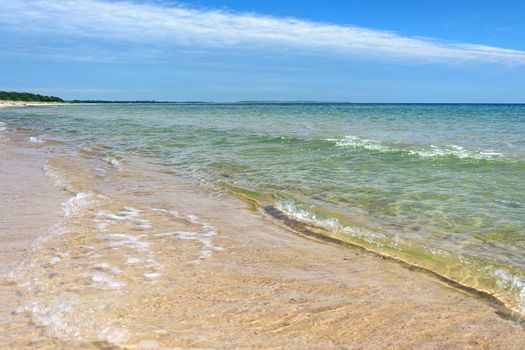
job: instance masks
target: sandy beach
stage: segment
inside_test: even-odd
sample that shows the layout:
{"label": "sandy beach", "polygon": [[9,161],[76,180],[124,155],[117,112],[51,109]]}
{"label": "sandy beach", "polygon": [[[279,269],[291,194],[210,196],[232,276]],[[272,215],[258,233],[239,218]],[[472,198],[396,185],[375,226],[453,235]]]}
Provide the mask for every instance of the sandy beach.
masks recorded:
{"label": "sandy beach", "polygon": [[45,105],[49,106],[66,105],[68,104],[66,103],[45,102],[32,102],[12,101],[0,101],[0,109],[17,107],[36,106],[41,106]]}
{"label": "sandy beach", "polygon": [[30,103],[26,102],[8,101],[0,101],[0,108],[17,107],[30,105]]}
{"label": "sandy beach", "polygon": [[0,109],[12,107],[26,106],[27,104],[28,103],[24,102],[6,101],[0,101]]}
{"label": "sandy beach", "polygon": [[227,193],[201,187],[186,179],[179,179],[138,158],[128,157],[123,162],[102,157],[100,148],[91,148],[73,156],[27,142],[30,135],[10,133],[0,144],[1,204],[0,256],[2,269],[0,317],[0,349],[38,348],[136,349],[220,348],[297,349],[521,349],[525,343],[525,328],[516,321],[502,316],[502,309],[487,300],[454,288],[428,275],[356,249],[310,240],[282,226],[244,202]]}

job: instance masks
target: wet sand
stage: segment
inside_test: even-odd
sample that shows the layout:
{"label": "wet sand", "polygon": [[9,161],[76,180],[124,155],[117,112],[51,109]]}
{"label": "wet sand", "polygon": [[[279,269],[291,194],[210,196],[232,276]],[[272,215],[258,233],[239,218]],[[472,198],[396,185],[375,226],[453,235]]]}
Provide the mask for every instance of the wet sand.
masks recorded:
{"label": "wet sand", "polygon": [[19,263],[28,247],[40,236],[56,223],[60,222],[62,215],[61,203],[69,196],[54,185],[53,180],[45,176],[43,168],[47,161],[39,151],[29,146],[23,147],[12,142],[0,144],[0,159],[1,167],[0,172],[2,180],[0,190],[0,195],[2,204],[0,220],[0,238],[1,242],[0,259],[0,273],[5,274]]}
{"label": "wet sand", "polygon": [[12,141],[1,140],[0,146],[0,276],[4,277],[0,281],[0,324],[10,323],[9,313],[18,306],[13,288],[6,282],[5,277],[17,267],[29,253],[30,246],[40,237],[46,234],[52,226],[60,222],[63,215],[61,203],[69,196],[55,186],[54,182],[44,174],[43,167],[47,161],[43,154],[30,145]]}
{"label": "wet sand", "polygon": [[[513,321],[502,318],[487,301],[451,287],[426,274],[409,270],[396,263],[349,248],[312,241],[276,224],[248,204],[221,191],[176,176],[141,160],[130,157],[123,161],[109,161],[100,149],[85,150],[74,156],[45,155],[45,149],[11,142],[0,144],[0,195],[2,199],[0,246],[8,252],[2,255],[2,293],[12,296],[2,300],[2,311],[13,307],[17,310],[0,324],[0,348],[105,348],[153,349],[198,348],[427,349],[522,349],[525,342],[525,328]],[[66,217],[58,217],[65,192],[53,186],[42,170],[46,161],[51,173],[58,175],[62,185],[73,197],[65,201]],[[31,247],[30,242],[58,222],[46,238]]]}

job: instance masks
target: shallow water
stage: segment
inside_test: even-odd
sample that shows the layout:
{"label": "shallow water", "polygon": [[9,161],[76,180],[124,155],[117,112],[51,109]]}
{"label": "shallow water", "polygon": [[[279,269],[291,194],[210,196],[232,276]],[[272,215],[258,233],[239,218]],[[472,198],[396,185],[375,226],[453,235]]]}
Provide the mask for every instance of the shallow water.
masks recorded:
{"label": "shallow water", "polygon": [[[478,299],[475,294],[459,292],[429,276],[362,252],[302,239],[262,215],[270,206],[300,220],[293,224],[309,224],[308,229],[354,242],[385,255],[395,255],[386,249],[386,236],[354,226],[342,226],[343,219],[305,210],[300,201],[280,192],[270,196],[224,183],[224,177],[198,169],[190,160],[176,167],[159,158],[146,155],[139,149],[131,151],[105,140],[50,129],[44,130],[21,122],[24,118],[7,121],[6,140],[0,145],[15,162],[33,163],[35,172],[46,162],[45,171],[68,196],[62,204],[62,218],[24,252],[25,260],[16,269],[0,277],[0,348],[104,349],[241,348],[307,348],[326,349],[379,347],[384,348],[519,348],[525,341],[524,329],[515,316],[490,299]],[[477,261],[465,259],[459,261],[441,251],[434,250],[436,260],[448,269],[440,272],[466,285],[489,291],[513,309],[518,299],[512,290],[487,289],[487,274],[470,273]],[[397,240],[399,257],[427,268],[428,256],[416,245]],[[42,210],[40,196],[49,197],[34,188],[40,194],[18,215],[25,220],[12,220],[14,233],[34,224],[33,205]],[[228,194],[224,188],[258,203],[259,211]],[[517,278],[509,272],[510,267],[498,266],[499,281]],[[12,176],[7,186],[15,184],[23,191],[26,182],[19,183]],[[2,319],[2,310],[13,305],[11,314]]]}
{"label": "shallow water", "polygon": [[1,111],[0,120],[11,128],[25,128],[31,131],[31,143],[56,142],[74,152],[88,154],[95,149],[103,159],[117,167],[130,155],[144,157],[168,171],[215,186],[220,186],[256,200],[262,205],[270,203],[290,216],[325,229],[350,241],[432,270],[465,284],[497,295],[516,310],[525,310],[525,146],[525,105],[391,105],[315,104],[235,104],[213,105],[147,104],[136,105],[116,104],[21,108]]}

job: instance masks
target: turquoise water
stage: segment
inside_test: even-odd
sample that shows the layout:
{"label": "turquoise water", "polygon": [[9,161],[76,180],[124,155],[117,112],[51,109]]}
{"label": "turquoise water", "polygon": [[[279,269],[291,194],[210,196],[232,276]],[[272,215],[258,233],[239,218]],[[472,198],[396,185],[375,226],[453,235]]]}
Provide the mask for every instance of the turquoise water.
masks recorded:
{"label": "turquoise water", "polygon": [[420,246],[415,260],[421,253],[458,259],[472,265],[471,257],[475,258],[475,269],[487,271],[504,281],[498,281],[500,287],[513,290],[525,299],[525,203],[525,105],[267,104],[112,104],[22,108],[0,111],[0,120],[8,125],[31,129],[39,138],[60,140],[77,149],[102,145],[108,147],[108,152],[123,157],[128,153],[143,156],[182,175],[197,178],[207,183],[218,184],[268,198],[277,207],[291,216],[358,239],[371,246],[388,246],[401,252],[402,247]]}

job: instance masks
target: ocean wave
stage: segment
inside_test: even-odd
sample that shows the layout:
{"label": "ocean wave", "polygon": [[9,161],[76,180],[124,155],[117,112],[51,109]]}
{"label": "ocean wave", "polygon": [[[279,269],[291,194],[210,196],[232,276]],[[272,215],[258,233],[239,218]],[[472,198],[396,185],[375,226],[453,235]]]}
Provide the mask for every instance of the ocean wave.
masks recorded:
{"label": "ocean wave", "polygon": [[[315,228],[320,228],[337,235],[348,236],[350,242],[373,252],[402,261],[410,265],[422,268],[468,288],[490,294],[501,301],[512,310],[525,314],[525,274],[513,272],[500,264],[472,256],[457,254],[444,250],[426,246],[416,242],[402,239],[398,236],[390,237],[375,231],[343,225],[338,219],[317,214],[292,200],[276,197],[275,208],[291,218]],[[463,273],[451,274],[447,266],[454,266]],[[478,285],[478,277],[485,280],[486,285],[482,286]],[[348,241],[344,237],[342,241]]]}
{"label": "ocean wave", "polygon": [[103,158],[104,161],[118,169],[120,169],[122,166],[122,161],[118,158],[115,156],[109,155]]}
{"label": "ocean wave", "polygon": [[513,275],[504,269],[498,269],[494,271],[494,275],[497,279],[497,285],[503,290],[507,290],[515,293],[518,297],[518,304],[522,312],[525,313],[525,277],[522,277]]}
{"label": "ocean wave", "polygon": [[[277,198],[275,204],[276,208],[290,217],[304,223],[330,231],[334,232],[338,232],[351,235],[364,240],[368,243],[376,246],[380,246],[384,245],[377,240],[387,238],[381,233],[354,227],[342,225],[339,220],[335,218],[327,216],[322,216],[317,214],[312,211],[303,208],[297,205],[294,201],[281,198]],[[397,245],[397,241],[393,241],[392,246]]]}
{"label": "ocean wave", "polygon": [[404,155],[425,158],[438,158],[451,157],[461,159],[496,160],[505,158],[504,154],[491,149],[474,151],[469,150],[462,146],[454,144],[449,144],[437,146],[432,144],[428,145],[423,145],[418,148],[414,146],[405,146],[400,144],[392,143],[356,136],[348,135],[341,139],[326,139],[326,141],[334,142],[337,147],[360,149],[383,153],[396,153]]}
{"label": "ocean wave", "polygon": [[328,217],[329,218],[324,218],[319,216],[312,212],[299,207],[291,200],[278,199],[275,204],[276,208],[283,212],[289,216],[300,221],[322,227],[326,229],[337,230],[342,227],[337,219]]}

